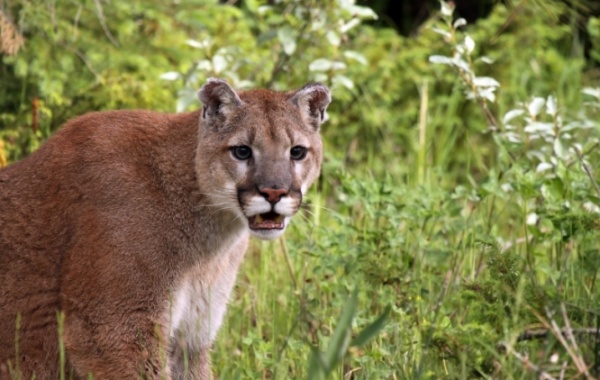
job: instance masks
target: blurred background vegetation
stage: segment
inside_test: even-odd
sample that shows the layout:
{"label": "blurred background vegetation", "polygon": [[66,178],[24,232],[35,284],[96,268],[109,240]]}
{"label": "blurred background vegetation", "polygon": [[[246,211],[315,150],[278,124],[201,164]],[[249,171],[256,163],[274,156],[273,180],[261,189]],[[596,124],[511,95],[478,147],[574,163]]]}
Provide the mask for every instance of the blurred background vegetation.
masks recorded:
{"label": "blurred background vegetation", "polygon": [[[497,378],[598,378],[600,366],[600,292],[597,280],[600,264],[599,114],[600,101],[600,4],[593,0],[457,0],[446,5],[455,12],[440,12],[439,1],[197,0],[147,1],[90,0],[0,0],[0,167],[32,152],[68,119],[85,112],[109,109],[144,108],[172,112],[198,108],[195,92],[209,76],[225,78],[238,88],[262,87],[285,90],[316,80],[331,86],[334,99],[322,131],[326,149],[322,177],[308,196],[307,206],[285,238],[273,243],[255,242],[240,274],[236,293],[212,358],[221,378],[311,378],[319,351],[339,350],[342,359],[333,363],[316,362],[323,375],[343,379]],[[348,346],[333,333],[342,323],[354,337],[391,306],[383,331],[368,344]],[[354,287],[360,288],[350,319],[344,317]]]}

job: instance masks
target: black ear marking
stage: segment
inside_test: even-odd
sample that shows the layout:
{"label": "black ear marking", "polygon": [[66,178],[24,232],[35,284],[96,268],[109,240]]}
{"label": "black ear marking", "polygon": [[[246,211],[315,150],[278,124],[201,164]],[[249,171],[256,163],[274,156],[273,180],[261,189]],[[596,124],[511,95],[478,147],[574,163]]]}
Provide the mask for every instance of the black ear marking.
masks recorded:
{"label": "black ear marking", "polygon": [[198,96],[203,105],[202,118],[209,120],[220,115],[226,116],[229,113],[234,109],[243,105],[242,101],[235,90],[225,81],[217,78],[209,78],[207,81],[198,92]]}
{"label": "black ear marking", "polygon": [[299,107],[306,116],[316,124],[317,128],[327,118],[326,109],[331,101],[330,93],[327,87],[320,83],[309,83],[293,94],[291,99],[292,103]]}

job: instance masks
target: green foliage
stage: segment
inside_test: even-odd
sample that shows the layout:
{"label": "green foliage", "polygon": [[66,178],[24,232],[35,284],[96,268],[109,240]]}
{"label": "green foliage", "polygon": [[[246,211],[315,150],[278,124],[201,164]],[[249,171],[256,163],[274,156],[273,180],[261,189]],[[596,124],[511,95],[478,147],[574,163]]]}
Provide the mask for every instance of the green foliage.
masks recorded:
{"label": "green foliage", "polygon": [[[222,378],[313,378],[319,376],[361,379],[398,378],[407,379],[528,378],[544,372],[566,378],[580,376],[579,358],[590,366],[595,359],[591,339],[578,339],[579,351],[559,340],[554,327],[594,328],[600,302],[597,279],[600,266],[600,191],[598,187],[600,84],[586,69],[599,62],[597,40],[592,38],[589,58],[584,57],[570,18],[572,10],[562,1],[519,1],[508,7],[498,3],[488,17],[471,26],[455,19],[449,8],[429,19],[414,37],[401,37],[393,30],[372,28],[360,22],[374,18],[369,8],[357,8],[352,1],[321,2],[309,0],[245,1],[237,7],[206,0],[188,0],[174,3],[74,1],[70,7],[59,7],[52,1],[13,1],[1,11],[8,14],[27,40],[18,54],[1,56],[0,137],[10,162],[34,149],[65,120],[86,111],[114,108],[195,109],[195,91],[208,76],[224,77],[240,88],[263,86],[285,90],[315,79],[332,86],[334,101],[329,109],[330,119],[322,128],[326,151],[322,177],[284,239],[273,244],[256,242],[249,250],[226,321],[215,347],[213,362]],[[518,339],[530,329],[550,330],[544,339]],[[597,36],[598,20],[591,17],[586,26],[591,36]],[[540,369],[535,375],[519,354],[527,355]],[[39,120],[34,132],[33,110]]]}
{"label": "green foliage", "polygon": [[359,348],[364,345],[374,338],[384,326],[388,317],[390,310],[389,306],[371,325],[365,327],[351,342],[350,338],[352,326],[352,322],[355,317],[358,299],[358,288],[356,288],[344,306],[337,325],[325,352],[320,352],[318,348],[313,347],[312,354],[310,358],[307,379],[323,379],[330,375],[347,353],[348,348],[351,346]]}

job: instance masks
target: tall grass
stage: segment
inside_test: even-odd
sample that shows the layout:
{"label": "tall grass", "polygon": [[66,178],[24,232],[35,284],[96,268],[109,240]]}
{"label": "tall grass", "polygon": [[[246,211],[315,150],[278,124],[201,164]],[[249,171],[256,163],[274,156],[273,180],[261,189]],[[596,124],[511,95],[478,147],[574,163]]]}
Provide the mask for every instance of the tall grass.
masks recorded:
{"label": "tall grass", "polygon": [[[475,92],[473,103],[465,103],[465,95],[478,75],[474,71],[457,81],[451,94],[435,94],[435,82],[420,86],[421,113],[410,143],[417,153],[408,157],[391,155],[389,130],[367,143],[366,165],[347,170],[335,158],[324,166],[321,191],[312,193],[308,208],[281,242],[254,244],[241,271],[235,296],[213,357],[224,378],[310,378],[308,368],[312,347],[325,347],[332,340],[339,314],[356,284],[360,288],[358,308],[354,322],[355,332],[368,325],[390,305],[392,312],[384,331],[364,348],[352,349],[332,377],[341,379],[514,378],[592,378],[598,375],[600,299],[597,282],[600,259],[597,179],[598,99],[588,98],[592,106],[583,104],[579,65],[565,66],[554,85],[540,84],[520,100],[511,99],[488,99]],[[452,15],[445,15],[452,38],[451,49],[464,48],[465,37],[460,28],[452,28]],[[466,113],[481,121],[478,129],[465,129],[457,115]],[[559,131],[552,137],[534,134],[536,122]],[[523,110],[520,120],[505,121],[508,110]],[[536,96],[542,96],[544,109],[535,111]],[[512,78],[526,81],[527,72],[520,72]],[[490,125],[485,108],[491,113],[497,125]],[[577,125],[566,135],[565,126],[571,122]],[[513,130],[522,141],[511,141]],[[548,94],[557,97],[557,108]]]}

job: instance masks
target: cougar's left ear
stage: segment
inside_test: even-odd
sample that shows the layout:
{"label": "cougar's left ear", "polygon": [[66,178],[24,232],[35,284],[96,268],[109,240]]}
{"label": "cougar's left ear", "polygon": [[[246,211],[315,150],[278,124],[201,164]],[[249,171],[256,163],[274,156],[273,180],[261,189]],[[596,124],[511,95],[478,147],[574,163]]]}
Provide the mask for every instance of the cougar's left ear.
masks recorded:
{"label": "cougar's left ear", "polygon": [[225,81],[217,78],[209,78],[203,86],[198,92],[198,96],[203,105],[202,118],[210,122],[218,120],[232,112],[234,109],[243,105],[242,101],[235,90]]}
{"label": "cougar's left ear", "polygon": [[292,103],[299,107],[310,123],[314,125],[318,129],[321,123],[327,119],[326,110],[327,107],[331,101],[330,93],[327,87],[319,83],[311,83],[306,85],[292,95],[291,99]]}

